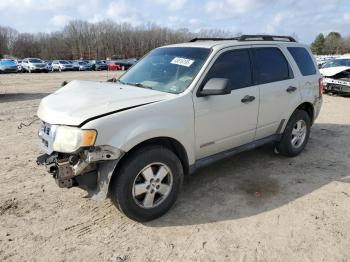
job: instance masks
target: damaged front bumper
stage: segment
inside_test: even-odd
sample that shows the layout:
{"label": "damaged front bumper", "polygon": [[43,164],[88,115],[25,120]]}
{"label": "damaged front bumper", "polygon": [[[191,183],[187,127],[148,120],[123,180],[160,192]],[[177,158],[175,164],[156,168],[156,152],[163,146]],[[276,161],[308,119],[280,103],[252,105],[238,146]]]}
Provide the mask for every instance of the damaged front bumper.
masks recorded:
{"label": "damaged front bumper", "polygon": [[50,154],[43,154],[37,158],[37,164],[46,166],[48,172],[52,175],[59,187],[63,188],[80,187],[88,192],[90,197],[96,200],[104,200],[107,196],[109,183],[117,164],[124,153],[118,149],[106,145],[102,146],[92,147],[88,149],[81,150],[77,153],[73,154],[68,154],[53,152]]}
{"label": "damaged front bumper", "polygon": [[324,78],[323,82],[324,84],[324,88],[325,92],[330,92],[342,94],[350,94],[350,78],[344,79],[338,79],[328,78]]}

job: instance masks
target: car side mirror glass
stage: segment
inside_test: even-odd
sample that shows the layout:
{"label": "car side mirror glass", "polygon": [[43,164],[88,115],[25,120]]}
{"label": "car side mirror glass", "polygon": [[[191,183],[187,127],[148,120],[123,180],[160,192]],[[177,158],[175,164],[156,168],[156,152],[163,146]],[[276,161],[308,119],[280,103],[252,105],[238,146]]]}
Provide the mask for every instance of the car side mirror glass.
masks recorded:
{"label": "car side mirror glass", "polygon": [[231,93],[230,80],[225,78],[212,78],[207,81],[208,82],[204,85],[203,89],[199,92],[198,96],[202,97],[206,96],[219,95],[226,95]]}

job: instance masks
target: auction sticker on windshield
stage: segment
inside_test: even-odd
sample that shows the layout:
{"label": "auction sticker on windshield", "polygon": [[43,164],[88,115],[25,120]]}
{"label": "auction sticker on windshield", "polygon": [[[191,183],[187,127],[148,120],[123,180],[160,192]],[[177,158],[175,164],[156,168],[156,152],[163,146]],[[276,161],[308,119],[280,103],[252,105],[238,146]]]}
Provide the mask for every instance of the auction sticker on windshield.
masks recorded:
{"label": "auction sticker on windshield", "polygon": [[184,58],[176,57],[171,61],[171,64],[182,65],[180,66],[190,67],[194,62],[194,60]]}

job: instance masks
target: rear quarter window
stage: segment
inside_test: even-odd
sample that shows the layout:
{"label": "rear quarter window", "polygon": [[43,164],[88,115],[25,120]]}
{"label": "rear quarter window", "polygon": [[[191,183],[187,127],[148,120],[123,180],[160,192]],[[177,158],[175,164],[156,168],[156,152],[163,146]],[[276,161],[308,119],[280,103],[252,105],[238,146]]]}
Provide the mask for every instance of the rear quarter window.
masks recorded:
{"label": "rear quarter window", "polygon": [[290,53],[295,61],[300,71],[303,76],[307,76],[316,74],[316,69],[313,61],[309,53],[305,48],[301,47],[289,47],[287,48]]}

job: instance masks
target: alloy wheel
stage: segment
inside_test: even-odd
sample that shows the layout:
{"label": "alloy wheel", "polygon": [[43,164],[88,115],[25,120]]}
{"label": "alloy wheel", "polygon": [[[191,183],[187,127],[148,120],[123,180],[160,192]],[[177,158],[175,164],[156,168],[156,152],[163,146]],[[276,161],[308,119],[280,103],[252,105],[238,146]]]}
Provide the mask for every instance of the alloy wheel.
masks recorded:
{"label": "alloy wheel", "polygon": [[294,148],[298,148],[304,143],[307,133],[307,125],[305,121],[304,120],[300,120],[296,122],[292,130],[292,134],[291,143]]}
{"label": "alloy wheel", "polygon": [[173,184],[173,175],[169,167],[162,163],[152,163],[143,168],[136,177],[133,184],[132,193],[135,203],[139,206],[143,208],[153,208],[161,204],[168,196],[171,191]]}

